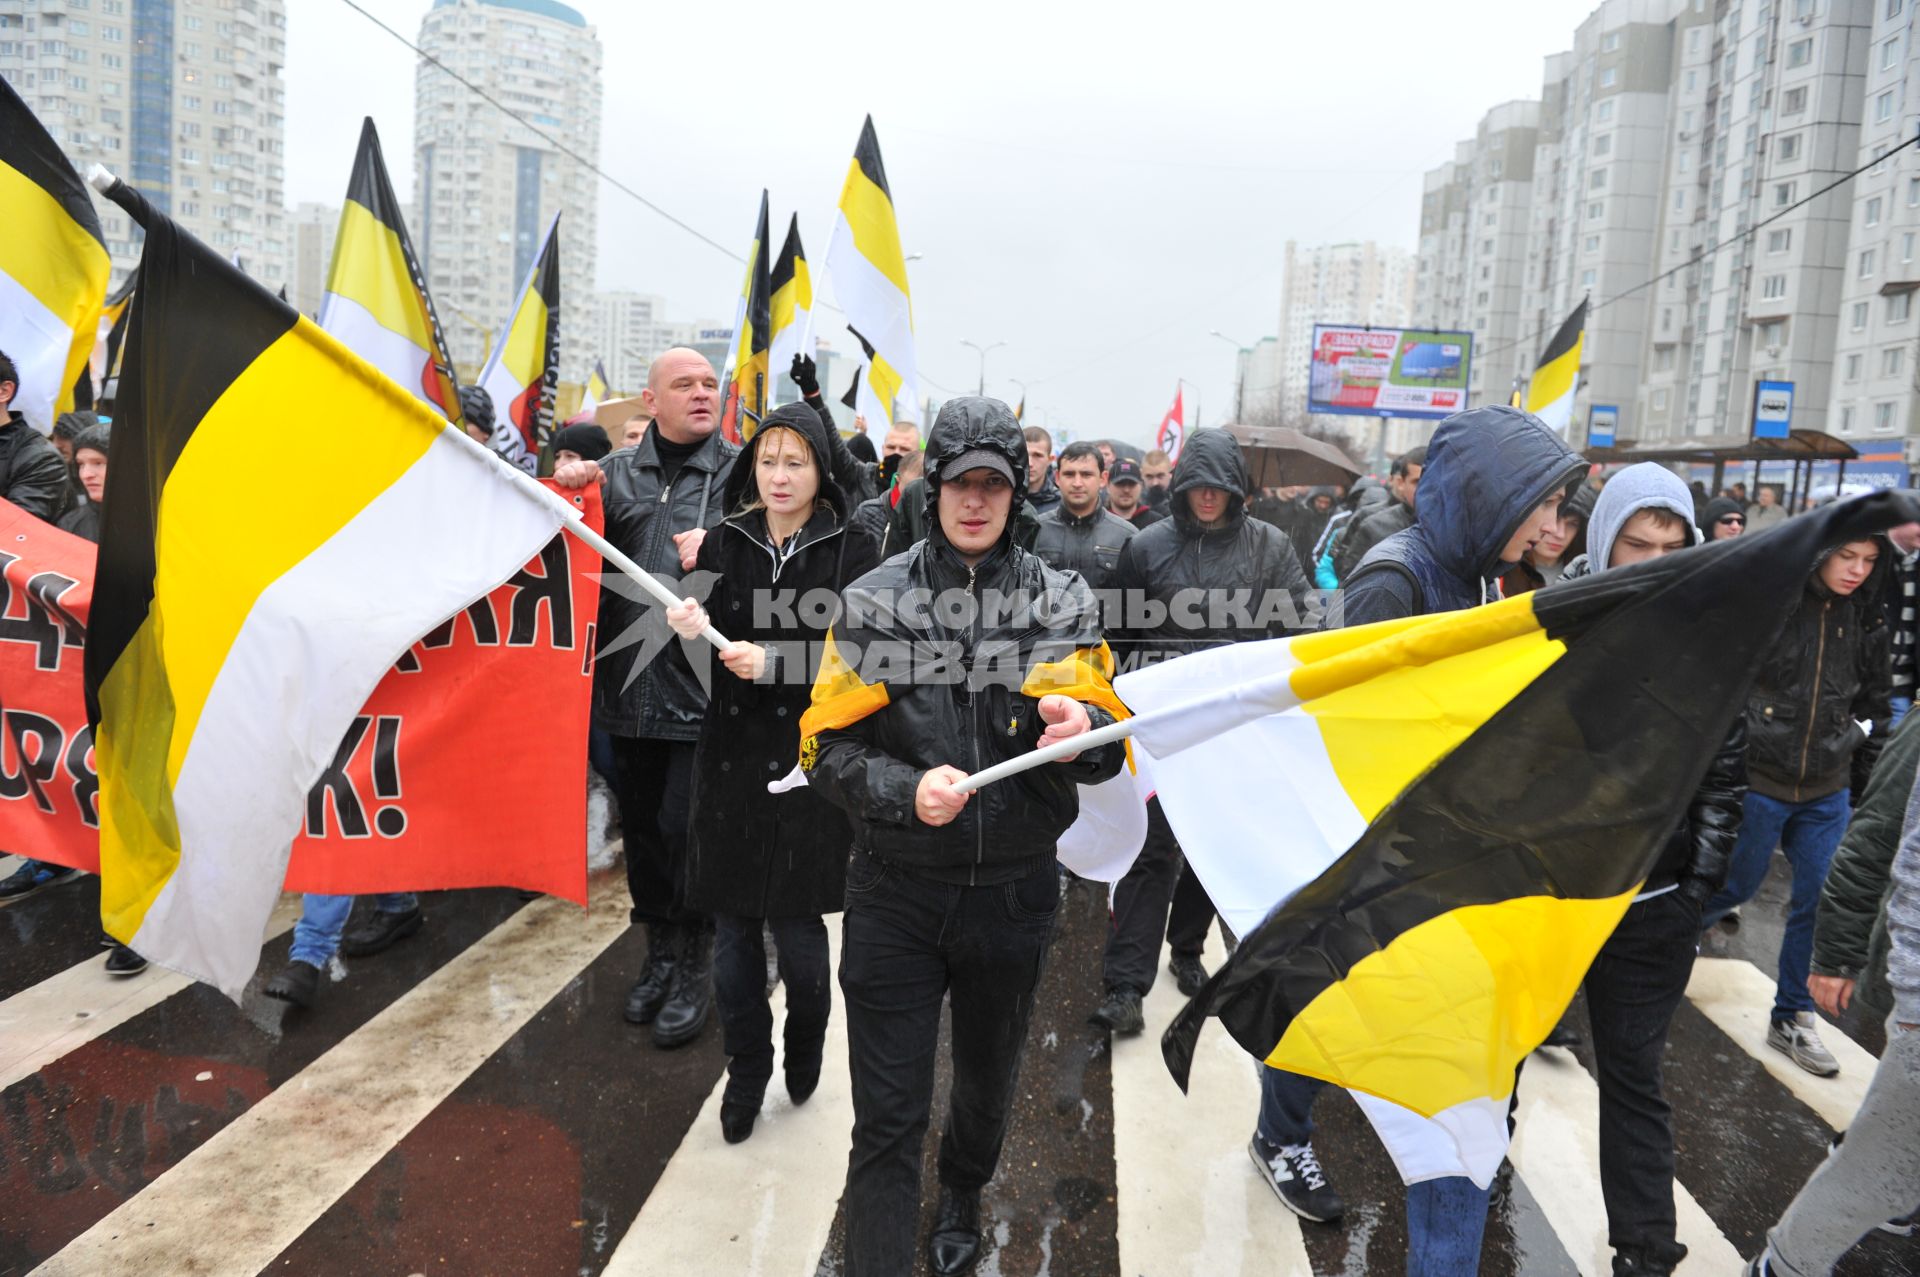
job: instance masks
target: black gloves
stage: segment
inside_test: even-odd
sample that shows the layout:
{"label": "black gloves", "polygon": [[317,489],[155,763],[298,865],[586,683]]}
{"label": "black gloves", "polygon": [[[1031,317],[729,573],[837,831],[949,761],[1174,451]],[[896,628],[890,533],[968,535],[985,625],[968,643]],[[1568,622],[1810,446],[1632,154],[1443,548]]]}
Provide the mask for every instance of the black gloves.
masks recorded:
{"label": "black gloves", "polygon": [[820,390],[815,362],[811,357],[796,353],[793,359],[789,375],[802,391],[803,397],[810,399],[818,397]]}

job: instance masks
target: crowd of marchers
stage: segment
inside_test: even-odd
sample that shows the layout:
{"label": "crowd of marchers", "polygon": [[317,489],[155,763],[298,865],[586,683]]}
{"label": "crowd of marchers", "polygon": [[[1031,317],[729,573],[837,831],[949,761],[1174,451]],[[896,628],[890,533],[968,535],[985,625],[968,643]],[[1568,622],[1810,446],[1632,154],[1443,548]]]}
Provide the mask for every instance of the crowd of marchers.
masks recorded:
{"label": "crowd of marchers", "polygon": [[[632,915],[648,942],[623,1012],[659,1049],[685,1046],[717,1018],[729,1069],[718,1121],[728,1143],[749,1140],[776,1070],[795,1104],[820,1083],[833,988],[826,917],[841,914],[840,966],[854,1121],[844,1200],[848,1274],[905,1274],[924,1252],[934,1273],[968,1272],[980,1255],[980,1194],[996,1170],[1064,881],[1054,844],[1078,816],[1078,787],[1117,775],[1124,749],[1103,743],[969,793],[968,775],[1113,721],[1112,667],[1224,645],[1460,609],[1754,532],[1791,516],[1772,486],[1709,493],[1652,463],[1600,474],[1537,419],[1509,406],[1475,408],[1439,423],[1429,442],[1348,487],[1252,489],[1240,447],[1226,431],[1195,430],[1178,455],[1131,460],[1106,443],[1054,441],[984,396],[950,400],[927,429],[895,420],[876,455],[863,429],[843,440],[806,358],[791,369],[802,398],[765,414],[740,447],[722,434],[723,385],[703,355],[677,348],[655,360],[638,416],[615,438],[586,420],[553,433],[554,480],[565,487],[599,486],[608,539],[649,572],[706,586],[671,609],[603,592],[588,757],[616,797]],[[1840,1071],[1820,1026],[1858,1001],[1886,1024],[1886,1046],[1855,1122],[1774,1227],[1750,1273],[1823,1274],[1871,1228],[1909,1229],[1920,1192],[1920,738],[1902,723],[1914,700],[1920,523],[1827,549],[1652,873],[1583,982],[1598,1087],[1600,1168],[1615,1274],[1669,1274],[1684,1258],[1674,1207],[1675,1144],[1659,1061],[1705,930],[1733,925],[1781,852],[1792,884],[1765,1044],[1822,1078]],[[1191,997],[1209,977],[1201,956],[1216,912],[1156,799],[1132,867],[1112,890],[1102,995],[1088,1017],[1113,1035],[1139,1035],[1165,946],[1173,985]],[[18,374],[0,354],[0,498],[94,541],[107,480],[109,427],[83,412],[64,415],[47,441],[9,409]],[[1266,1067],[1248,1146],[1254,1170],[1300,1218],[1333,1227],[1343,1216],[1337,1156],[1323,1162],[1312,1137],[1322,1083]],[[378,896],[350,931],[351,897],[306,896],[287,964],[263,991],[309,1006],[334,955],[372,956],[420,930],[425,915],[412,894]],[[1476,1273],[1490,1194],[1465,1178],[1437,1178],[1406,1189],[1409,1274]],[[1002,680],[870,679],[840,653],[876,643],[950,651],[963,666],[1081,652],[1081,678],[1064,693]],[[952,1088],[938,1150],[938,1206],[927,1238],[916,1235],[943,1007],[950,1008]],[[30,859],[0,883],[0,903],[60,885],[75,872]],[[880,604],[893,597],[992,596],[1001,604],[964,615]],[[488,439],[494,406],[475,389],[462,395],[468,430]],[[780,592],[839,599],[838,609],[767,606]],[[768,973],[787,986],[778,1049]],[[133,975],[143,960],[116,946],[107,969]],[[1223,595],[1250,605],[1225,611],[1180,602]],[[699,641],[710,625],[730,639],[716,654]],[[1309,607],[1315,591],[1339,591],[1338,608]]]}

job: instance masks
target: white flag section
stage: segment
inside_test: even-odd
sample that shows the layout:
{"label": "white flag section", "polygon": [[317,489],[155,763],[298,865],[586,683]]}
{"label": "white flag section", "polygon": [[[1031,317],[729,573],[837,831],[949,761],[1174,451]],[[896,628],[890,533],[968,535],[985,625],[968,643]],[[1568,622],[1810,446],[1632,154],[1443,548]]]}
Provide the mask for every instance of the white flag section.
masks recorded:
{"label": "white flag section", "polygon": [[[1115,691],[1135,714],[1133,748],[1190,865],[1234,935],[1248,935],[1272,910],[1331,866],[1368,827],[1334,769],[1318,724],[1301,706],[1288,677],[1299,665],[1288,639],[1228,645],[1129,673],[1115,680]],[[1463,1174],[1484,1187],[1498,1169],[1508,1145],[1507,1100],[1474,1100],[1428,1118],[1382,1099],[1352,1091],[1407,1183]],[[1105,795],[1090,809],[1083,787],[1083,819],[1108,820],[1119,796]]]}

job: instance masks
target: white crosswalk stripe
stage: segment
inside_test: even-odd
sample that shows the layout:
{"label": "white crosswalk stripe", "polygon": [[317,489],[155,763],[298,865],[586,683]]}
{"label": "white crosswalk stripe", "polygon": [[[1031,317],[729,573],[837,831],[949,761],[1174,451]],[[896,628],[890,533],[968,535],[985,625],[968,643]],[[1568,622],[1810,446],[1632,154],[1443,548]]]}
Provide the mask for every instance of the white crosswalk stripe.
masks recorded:
{"label": "white crosswalk stripe", "polygon": [[[1611,1249],[1599,1171],[1599,1088],[1569,1051],[1546,1047],[1530,1059],[1520,1082],[1516,1135],[1509,1154],[1514,1168],[1547,1217],[1565,1250],[1585,1277],[1606,1277],[1611,1271]],[[1689,1248],[1689,1272],[1736,1273],[1742,1261],[1739,1253],[1682,1184],[1675,1183],[1675,1203],[1678,1240]]]}
{"label": "white crosswalk stripe", "polygon": [[[1163,1276],[1222,1277],[1233,1274],[1309,1275],[1312,1271],[1297,1218],[1282,1207],[1250,1161],[1246,1147],[1260,1105],[1257,1066],[1226,1033],[1213,1025],[1202,1035],[1185,1097],[1171,1079],[1160,1054],[1160,1037],[1184,1002],[1172,990],[1164,990],[1145,1001],[1146,1030],[1136,1038],[1116,1040],[1113,1058],[1114,1139],[1119,1205],[1119,1241],[1122,1272]],[[1216,932],[1210,934],[1206,963],[1214,970],[1225,959]]]}
{"label": "white crosswalk stripe", "polygon": [[[751,1277],[812,1277],[834,1220],[851,1142],[852,1111],[843,1003],[834,997],[819,1088],[806,1104],[797,1108],[786,1098],[778,1067],[751,1140],[731,1147],[721,1138],[718,1115],[727,1080],[723,1074],[604,1271],[611,1277],[636,1277],[659,1270],[661,1256],[704,1256],[712,1271]],[[841,932],[836,919],[829,922],[830,964],[837,971]],[[777,1042],[784,1010],[783,984],[773,995]]]}
{"label": "white crosswalk stripe", "polygon": [[1699,957],[1688,987],[1688,999],[1725,1034],[1761,1063],[1767,1072],[1836,1131],[1844,1130],[1857,1112],[1878,1060],[1831,1025],[1822,1024],[1822,1038],[1841,1066],[1838,1077],[1819,1078],[1798,1067],[1786,1055],[1765,1045],[1776,989],[1776,980],[1745,960]]}
{"label": "white crosswalk stripe", "polygon": [[[106,1272],[258,1274],[461,1082],[628,927],[624,883],[610,874],[593,882],[588,912],[550,896],[528,904],[206,1142],[144,1191],[101,1220],[38,1270],[45,1277],[85,1277]],[[233,1209],[236,1193],[245,1194],[246,1209]]]}
{"label": "white crosswalk stripe", "polygon": [[[104,948],[100,954],[46,979],[0,1003],[0,1089],[4,1089],[191,986],[190,979],[155,966],[132,978],[109,976],[104,969],[107,953]],[[299,915],[299,896],[284,896],[270,918],[265,938],[270,940],[290,929]]]}

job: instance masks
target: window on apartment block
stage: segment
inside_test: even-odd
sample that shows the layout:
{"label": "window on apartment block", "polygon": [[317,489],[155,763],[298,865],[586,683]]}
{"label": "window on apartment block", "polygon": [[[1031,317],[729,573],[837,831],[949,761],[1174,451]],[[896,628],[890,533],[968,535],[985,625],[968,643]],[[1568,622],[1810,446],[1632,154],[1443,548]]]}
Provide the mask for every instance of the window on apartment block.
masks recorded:
{"label": "window on apartment block", "polygon": [[1888,295],[1885,300],[1885,322],[1892,324],[1902,323],[1911,317],[1912,309],[1912,295],[1909,291]]}
{"label": "window on apartment block", "polygon": [[1870,227],[1878,225],[1881,219],[1882,207],[1882,197],[1874,196],[1865,201],[1863,208],[1863,225]]}
{"label": "window on apartment block", "polygon": [[1857,353],[1846,355],[1843,367],[1843,381],[1854,382],[1860,379],[1862,364],[1862,356]]}
{"label": "window on apartment block", "polygon": [[1787,290],[1786,276],[1782,274],[1774,274],[1763,277],[1761,297],[1767,300],[1773,300],[1785,297]]}
{"label": "window on apartment block", "polygon": [[1786,53],[1786,64],[1789,69],[1805,66],[1811,61],[1813,41],[1811,37],[1788,43]]}
{"label": "window on apartment block", "polygon": [[1784,320],[1771,320],[1758,325],[1757,333],[1760,344],[1767,347],[1779,347],[1785,344],[1786,332],[1786,324]]}
{"label": "window on apartment block", "polygon": [[1839,420],[1839,432],[1844,435],[1852,433],[1854,426],[1854,410],[1852,405],[1842,407]]}
{"label": "window on apartment block", "polygon": [[1853,304],[1850,317],[1850,327],[1852,331],[1864,331],[1867,326],[1868,320],[1869,307],[1867,302],[1862,301]]}
{"label": "window on apartment block", "polygon": [[1776,145],[1776,153],[1777,159],[1783,162],[1795,160],[1800,156],[1801,136],[1797,133],[1791,133],[1778,137]]}
{"label": "window on apartment block", "polygon": [[1774,184],[1774,207],[1781,208],[1791,205],[1795,199],[1797,183],[1791,182],[1783,182]]}
{"label": "window on apartment block", "polygon": [[1900,39],[1897,35],[1883,42],[1880,48],[1880,70],[1884,71],[1893,70],[1898,64]]}
{"label": "window on apartment block", "polygon": [[1884,123],[1892,120],[1894,116],[1894,94],[1891,89],[1878,94],[1875,101],[1875,123]]}
{"label": "window on apartment block", "polygon": [[1788,116],[1803,113],[1806,109],[1808,97],[1808,91],[1805,85],[1788,90],[1783,96],[1782,100],[1781,115]]}
{"label": "window on apartment block", "polygon": [[1877,432],[1890,433],[1894,430],[1895,423],[1894,415],[1895,409],[1895,404],[1889,401],[1876,404],[1874,408],[1874,428]]}
{"label": "window on apartment block", "polygon": [[1881,351],[1881,365],[1880,372],[1883,377],[1896,377],[1902,375],[1904,368],[1904,346],[1893,346],[1885,348]]}
{"label": "window on apartment block", "polygon": [[1792,229],[1787,228],[1768,231],[1766,250],[1768,254],[1778,254],[1788,252],[1791,246]]}
{"label": "window on apartment block", "polygon": [[1601,88],[1613,88],[1617,83],[1617,68],[1606,68],[1600,72],[1599,83]]}
{"label": "window on apartment block", "polygon": [[1867,249],[1860,252],[1857,259],[1857,278],[1864,279],[1872,277],[1876,268],[1876,249]]}

